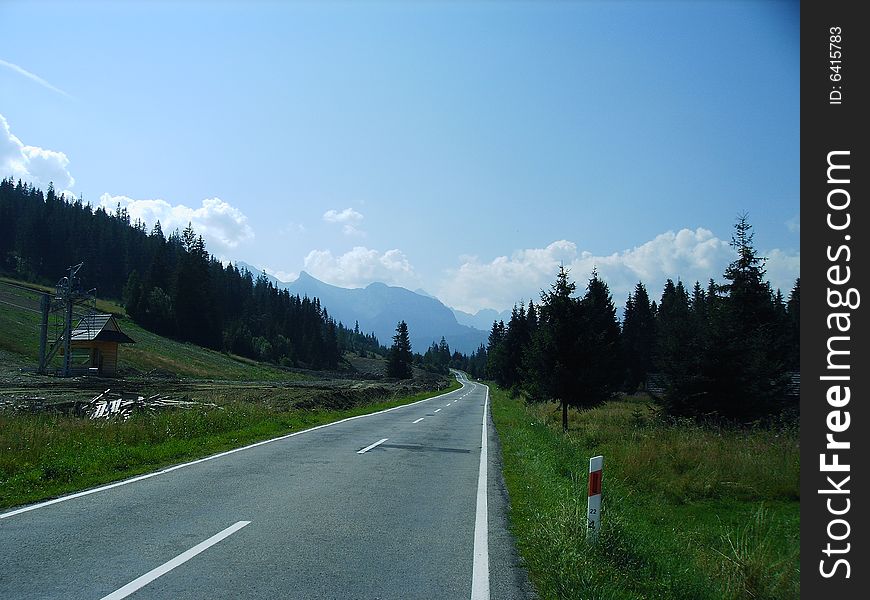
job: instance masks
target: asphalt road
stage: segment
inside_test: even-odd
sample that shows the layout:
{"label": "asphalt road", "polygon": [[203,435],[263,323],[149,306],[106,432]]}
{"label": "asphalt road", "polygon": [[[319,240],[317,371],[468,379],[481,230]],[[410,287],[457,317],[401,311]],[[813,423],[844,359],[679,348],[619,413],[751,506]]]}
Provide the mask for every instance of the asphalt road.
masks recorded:
{"label": "asphalt road", "polygon": [[0,514],[0,598],[137,599],[157,598],[424,599],[512,600],[531,597],[531,589],[507,530],[506,497],[501,479],[496,436],[487,411],[487,390],[483,385],[464,381],[462,389],[412,405],[311,430],[54,503],[30,506]]}

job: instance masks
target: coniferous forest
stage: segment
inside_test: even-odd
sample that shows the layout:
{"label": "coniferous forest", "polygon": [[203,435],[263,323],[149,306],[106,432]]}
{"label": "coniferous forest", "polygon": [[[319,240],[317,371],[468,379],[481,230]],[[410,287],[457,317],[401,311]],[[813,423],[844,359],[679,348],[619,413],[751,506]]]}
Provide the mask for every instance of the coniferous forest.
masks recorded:
{"label": "coniferous forest", "polygon": [[72,264],[85,263],[80,275],[85,289],[96,288],[99,296],[121,300],[129,316],[144,327],[159,334],[211,348],[282,365],[321,369],[337,367],[342,351],[384,352],[375,336],[336,322],[316,298],[299,297],[276,287],[264,277],[222,263],[207,252],[203,238],[190,227],[165,234],[158,222],[149,232],[143,222],[132,222],[125,209],[118,207],[114,213],[56,194],[52,186],[45,192],[29,184],[4,178],[0,184],[0,273],[33,282],[54,285]]}
{"label": "coniferous forest", "polygon": [[730,241],[738,256],[725,270],[722,285],[710,280],[705,288],[697,281],[689,291],[681,281],[667,280],[659,301],[651,301],[646,286],[639,282],[626,301],[621,324],[606,283],[594,271],[581,298],[575,295],[576,287],[563,267],[551,289],[542,293],[541,303],[515,306],[508,323],[494,322],[485,353],[485,376],[533,401],[556,400],[561,406],[566,427],[568,406],[583,408],[596,406],[619,392],[650,391],[668,417],[748,424],[785,416],[795,418],[799,402],[792,384],[792,374],[799,371],[800,278],[796,281],[787,299],[765,280],[764,260],[755,250],[751,225],[741,216]]}

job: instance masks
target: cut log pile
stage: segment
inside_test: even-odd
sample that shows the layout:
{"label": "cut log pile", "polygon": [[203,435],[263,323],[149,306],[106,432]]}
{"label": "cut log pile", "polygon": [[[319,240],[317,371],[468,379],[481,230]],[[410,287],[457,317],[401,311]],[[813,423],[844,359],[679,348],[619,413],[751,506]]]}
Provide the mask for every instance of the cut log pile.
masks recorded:
{"label": "cut log pile", "polygon": [[147,397],[142,396],[136,393],[126,392],[113,392],[110,388],[95,397],[83,407],[85,415],[92,420],[113,418],[123,420],[127,420],[134,412],[149,411],[154,412],[161,409],[172,408],[187,409],[201,407],[216,407],[217,405],[210,403],[205,403],[175,398],[158,394]]}

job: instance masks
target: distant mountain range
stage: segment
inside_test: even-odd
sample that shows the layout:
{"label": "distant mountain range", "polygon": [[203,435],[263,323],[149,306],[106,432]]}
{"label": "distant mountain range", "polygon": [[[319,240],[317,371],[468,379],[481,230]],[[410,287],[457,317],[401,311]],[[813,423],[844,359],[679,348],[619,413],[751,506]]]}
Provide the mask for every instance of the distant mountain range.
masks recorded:
{"label": "distant mountain range", "polygon": [[[468,354],[476,350],[480,344],[486,344],[492,319],[486,324],[489,313],[498,316],[496,310],[481,311],[475,315],[454,311],[423,290],[413,291],[376,282],[364,288],[343,288],[325,283],[303,271],[295,282],[283,282],[267,273],[267,278],[276,286],[302,296],[317,297],[330,316],[352,328],[358,320],[362,332],[374,332],[382,344],[390,347],[398,321],[405,320],[408,325],[413,351],[423,353],[434,342],[439,342],[443,335],[451,349]],[[240,269],[244,268],[256,275],[263,272],[241,261],[234,264]],[[481,323],[483,327],[475,326],[471,323]]]}
{"label": "distant mountain range", "polygon": [[457,320],[460,324],[469,326],[486,331],[487,333],[491,330],[493,322],[502,320],[506,323],[510,320],[511,310],[507,310],[500,312],[493,309],[483,309],[474,314],[461,311],[457,309],[452,309]]}

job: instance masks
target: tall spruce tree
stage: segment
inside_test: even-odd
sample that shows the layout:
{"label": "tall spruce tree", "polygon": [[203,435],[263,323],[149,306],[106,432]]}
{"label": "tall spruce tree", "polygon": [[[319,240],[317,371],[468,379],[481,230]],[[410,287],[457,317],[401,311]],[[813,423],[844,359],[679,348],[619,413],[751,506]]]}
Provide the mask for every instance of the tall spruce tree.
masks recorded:
{"label": "tall spruce tree", "polygon": [[594,268],[585,293],[580,302],[580,353],[582,362],[578,374],[579,378],[578,386],[582,399],[577,406],[593,406],[604,402],[616,393],[623,381],[624,367],[619,324],[616,315],[616,309],[606,283],[598,275]]}
{"label": "tall spruce tree", "polygon": [[708,410],[720,418],[746,423],[766,418],[781,409],[788,381],[784,360],[778,355],[774,303],[770,285],[765,279],[765,259],[759,256],[753,244],[754,233],[746,215],[738,217],[731,243],[738,256],[726,269],[724,275],[727,282],[721,288],[725,295],[720,300],[718,309],[710,319],[710,339],[703,370],[709,382]]}
{"label": "tall spruce tree", "polygon": [[403,321],[399,322],[396,329],[396,333],[393,338],[393,343],[389,353],[387,369],[387,376],[399,379],[407,379],[411,378],[413,374],[412,367],[413,359],[407,324]]}
{"label": "tall spruce tree", "polygon": [[613,303],[606,285],[594,271],[583,300],[573,296],[577,285],[569,280],[567,270],[561,266],[555,282],[549,291],[543,291],[538,313],[538,326],[524,354],[523,387],[531,400],[555,400],[561,406],[563,430],[568,431],[568,406],[581,407],[595,406],[603,402],[615,392],[622,379],[619,328]]}
{"label": "tall spruce tree", "polygon": [[624,311],[623,328],[623,351],[625,359],[626,373],[626,391],[633,392],[645,384],[648,374],[652,371],[656,336],[654,315],[647,291],[643,283],[638,282],[633,293],[628,297]]}
{"label": "tall spruce tree", "polygon": [[703,403],[705,393],[701,378],[700,367],[702,358],[697,349],[696,331],[693,325],[688,295],[681,281],[676,284],[669,278],[664,288],[658,310],[656,327],[658,332],[656,351],[656,369],[666,377],[665,394],[662,399],[666,412],[673,416],[690,416],[706,412]]}
{"label": "tall spruce tree", "polygon": [[522,302],[518,308],[515,304],[512,310],[511,317],[504,336],[504,361],[500,386],[517,391],[521,383],[521,376],[523,356],[530,342],[530,336],[529,325],[525,309]]}
{"label": "tall spruce tree", "polygon": [[524,357],[524,388],[530,399],[536,401],[555,400],[562,410],[563,432],[568,430],[568,407],[577,400],[576,369],[581,367],[579,351],[580,321],[580,302],[574,295],[577,285],[569,279],[567,270],[561,265],[556,278],[549,291],[542,291],[538,317],[538,328]]}
{"label": "tall spruce tree", "polygon": [[498,385],[503,386],[506,381],[507,349],[506,348],[506,327],[503,321],[494,321],[488,338],[486,371],[488,377],[494,380]]}

